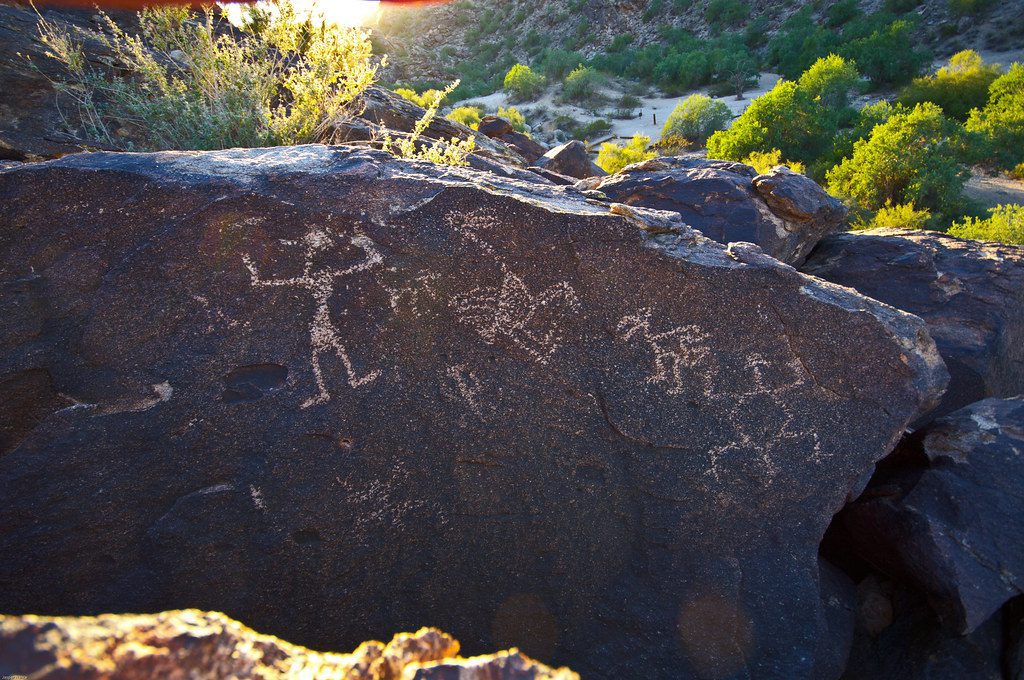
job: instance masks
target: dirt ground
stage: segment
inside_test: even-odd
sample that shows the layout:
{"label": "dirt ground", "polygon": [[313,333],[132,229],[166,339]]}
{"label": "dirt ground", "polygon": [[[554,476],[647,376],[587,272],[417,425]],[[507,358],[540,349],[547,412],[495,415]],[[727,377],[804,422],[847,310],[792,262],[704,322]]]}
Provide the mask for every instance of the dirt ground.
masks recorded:
{"label": "dirt ground", "polygon": [[1024,181],[1014,179],[1004,175],[992,176],[976,170],[972,174],[965,187],[965,194],[985,207],[989,208],[1002,204],[1017,204],[1024,205]]}

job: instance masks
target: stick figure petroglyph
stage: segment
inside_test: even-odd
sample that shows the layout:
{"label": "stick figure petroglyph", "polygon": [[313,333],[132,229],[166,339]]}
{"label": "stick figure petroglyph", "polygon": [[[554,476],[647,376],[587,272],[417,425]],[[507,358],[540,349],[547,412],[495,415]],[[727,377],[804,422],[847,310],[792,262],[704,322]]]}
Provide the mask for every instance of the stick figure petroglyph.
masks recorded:
{"label": "stick figure petroglyph", "polygon": [[[562,333],[560,319],[566,312],[579,310],[579,300],[573,288],[565,281],[550,286],[537,294],[532,294],[520,277],[510,271],[503,263],[499,263],[502,274],[501,286],[475,288],[467,293],[454,296],[454,301],[460,316],[474,327],[487,344],[493,344],[500,338],[506,339],[524,351],[540,364],[546,364],[561,345]],[[545,312],[553,314],[554,318],[548,317]]]}
{"label": "stick figure petroglyph", "polygon": [[[617,330],[622,340],[629,341],[638,336],[648,345],[654,356],[654,373],[648,377],[647,382],[663,386],[667,393],[674,395],[682,394],[684,388],[683,369],[696,367],[700,361],[709,357],[710,337],[695,325],[679,326],[663,332],[652,332],[651,313],[650,308],[645,308],[635,315],[627,315],[618,322]],[[705,380],[705,393],[711,389]]]}
{"label": "stick figure petroglyph", "polygon": [[314,261],[316,255],[336,246],[333,237],[323,229],[313,228],[300,240],[281,240],[285,246],[302,246],[304,250],[304,267],[301,276],[282,279],[265,279],[261,277],[255,264],[248,255],[243,255],[243,261],[250,274],[253,287],[298,287],[309,291],[317,305],[310,324],[311,365],[319,393],[303,402],[302,408],[330,401],[331,396],[326,386],[319,355],[331,349],[342,362],[346,372],[348,384],[354,389],[373,382],[380,374],[380,370],[372,370],[358,377],[345,345],[342,341],[342,335],[332,321],[328,304],[338,280],[347,276],[370,269],[382,263],[383,259],[372,240],[361,233],[351,237],[350,243],[364,251],[366,256],[363,261],[346,268],[317,267]]}

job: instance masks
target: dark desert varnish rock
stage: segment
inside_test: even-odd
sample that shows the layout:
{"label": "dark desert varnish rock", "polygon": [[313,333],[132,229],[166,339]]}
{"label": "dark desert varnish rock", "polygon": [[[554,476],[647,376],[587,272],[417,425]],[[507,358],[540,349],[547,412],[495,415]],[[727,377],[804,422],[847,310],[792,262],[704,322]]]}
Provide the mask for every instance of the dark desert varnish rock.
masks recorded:
{"label": "dark desert varnish rock", "polygon": [[843,510],[837,519],[837,528],[861,558],[893,577],[913,583],[928,599],[945,628],[956,634],[969,634],[989,619],[1007,601],[1024,593],[1024,502],[1020,496],[1024,478],[1024,397],[1009,399],[986,399],[937,420],[908,440],[883,465],[861,498]]}
{"label": "dark desert varnish rock", "polygon": [[706,236],[722,243],[745,241],[755,243],[771,256],[789,264],[799,264],[822,237],[839,229],[845,221],[847,209],[812,180],[782,167],[760,176],[752,167],[739,163],[688,157],[662,157],[627,166],[622,172],[587,185],[622,203],[676,212],[689,225],[699,230]]}
{"label": "dark desert varnish rock", "polygon": [[194,607],[221,610],[257,628],[318,649],[342,649],[429,623],[455,634],[470,655],[515,645],[537,659],[569,665],[586,677],[811,677],[825,621],[819,598],[817,546],[834,512],[915,417],[937,404],[948,376],[921,320],[840,287],[799,274],[747,243],[725,248],[685,226],[677,215],[588,200],[575,189],[520,181],[473,170],[395,160],[380,152],[340,147],[307,147],[157,154],[85,154],[0,171],[0,338],[0,420],[6,424],[0,474],[0,612],[78,614]]}
{"label": "dark desert varnish rock", "polygon": [[950,386],[941,404],[930,417],[938,417],[987,397],[1010,397],[1024,393],[1024,247],[964,240],[925,230],[877,229],[833,235],[823,240],[800,270],[848,287],[923,318],[951,374]]}
{"label": "dark desert varnish rock", "polygon": [[580,179],[603,176],[608,174],[595,164],[591,159],[585,145],[576,139],[546,151],[541,157],[531,161],[532,165],[563,175]]}

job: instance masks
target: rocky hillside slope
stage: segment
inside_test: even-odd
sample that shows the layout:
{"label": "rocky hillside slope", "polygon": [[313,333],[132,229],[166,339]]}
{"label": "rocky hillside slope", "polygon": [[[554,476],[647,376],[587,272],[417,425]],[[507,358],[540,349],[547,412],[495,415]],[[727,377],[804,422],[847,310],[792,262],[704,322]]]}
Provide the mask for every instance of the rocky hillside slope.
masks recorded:
{"label": "rocky hillside slope", "polygon": [[977,2],[978,11],[957,11],[950,0],[858,0],[796,0],[792,2],[761,0],[731,2],[724,0],[455,0],[451,2],[403,7],[398,5],[384,6],[372,26],[382,51],[389,53],[392,65],[389,75],[398,80],[444,79],[452,77],[456,64],[478,57],[483,50],[493,51],[493,61],[527,63],[538,47],[562,48],[590,58],[628,37],[629,45],[640,46],[659,42],[662,29],[667,26],[686,29],[701,38],[731,30],[749,31],[769,38],[785,20],[806,6],[811,8],[816,19],[825,23],[836,5],[852,5],[867,13],[893,8],[913,8],[919,19],[918,42],[929,45],[939,57],[967,48],[1000,51],[1020,48],[1024,37],[1024,4],[1019,0],[992,3]]}

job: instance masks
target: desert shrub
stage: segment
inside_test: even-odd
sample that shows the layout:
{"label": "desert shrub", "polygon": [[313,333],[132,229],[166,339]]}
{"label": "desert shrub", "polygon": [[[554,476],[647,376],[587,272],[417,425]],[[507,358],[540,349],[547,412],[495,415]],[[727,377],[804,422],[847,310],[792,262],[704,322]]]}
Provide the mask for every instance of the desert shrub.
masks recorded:
{"label": "desert shrub", "polygon": [[979,13],[988,8],[994,4],[994,0],[947,0],[948,7],[953,14],[957,16],[965,16]]}
{"label": "desert shrub", "polygon": [[818,25],[814,20],[811,7],[805,6],[787,19],[773,37],[769,40],[767,50],[767,61],[777,69],[782,75],[791,80],[795,80],[820,57],[826,55],[838,42],[837,36],[832,32]]}
{"label": "desert shrub", "polygon": [[562,86],[561,96],[564,101],[577,102],[584,102],[600,97],[599,87],[603,79],[597,71],[580,64],[567,75]]}
{"label": "desert shrub", "polygon": [[890,200],[868,219],[862,219],[853,223],[853,229],[857,230],[879,228],[926,229],[931,221],[931,211],[926,208],[918,209],[911,203],[893,205]]}
{"label": "desert shrub", "polygon": [[509,69],[504,78],[503,85],[506,92],[515,100],[523,101],[535,99],[541,93],[547,81],[544,76],[535,72],[528,66],[517,63]]}
{"label": "desert shrub", "polygon": [[656,153],[648,150],[651,142],[649,137],[637,134],[626,144],[621,146],[610,142],[603,143],[599,151],[596,164],[608,173],[613,174],[619,171],[627,165],[656,157]]}
{"label": "desert shrub", "polygon": [[847,123],[853,117],[849,109],[850,95],[858,86],[861,80],[860,75],[854,63],[834,54],[830,54],[813,63],[810,68],[801,75],[797,82],[799,89],[818,102],[837,118],[840,125]]}
{"label": "desert shrub", "polygon": [[693,142],[678,135],[670,135],[667,137],[663,137],[651,145],[650,149],[657,152],[660,155],[671,156],[678,155],[686,151],[691,150],[694,146]]}
{"label": "desert shrub", "polygon": [[989,88],[988,100],[983,108],[971,111],[966,124],[967,130],[983,137],[987,142],[990,149],[992,163],[1001,168],[1011,168],[1024,161],[1024,64],[1014,63],[1006,73],[993,81]]}
{"label": "desert shrub", "polygon": [[663,127],[662,137],[667,138],[674,135],[679,136],[697,144],[703,145],[711,134],[718,130],[722,130],[731,117],[731,112],[725,104],[704,95],[694,94],[677,103],[668,117]]}
{"label": "desert shrub", "polygon": [[904,14],[912,11],[921,4],[921,0],[884,0],[883,7],[885,11],[895,14]]}
{"label": "desert shrub", "polygon": [[705,10],[705,20],[713,26],[736,26],[742,23],[750,14],[750,6],[742,0],[710,0]]}
{"label": "desert shrub", "polygon": [[515,131],[522,133],[526,131],[526,123],[525,116],[516,107],[511,106],[507,107],[497,107],[496,115],[509,121]]}
{"label": "desert shrub", "polygon": [[465,125],[476,130],[481,120],[481,108],[474,106],[461,106],[453,109],[445,118]]}
{"label": "desert shrub", "polygon": [[1024,180],[1024,161],[1011,169],[1008,173],[1009,177],[1019,180]]}
{"label": "desert shrub", "polygon": [[938,104],[947,116],[962,122],[966,121],[971,110],[983,107],[987,101],[989,88],[1000,74],[999,66],[995,65],[986,65],[979,54],[972,50],[965,50],[953,55],[946,66],[942,67],[933,75],[917,78],[900,93],[898,101],[906,106],[910,106],[927,101]]}
{"label": "desert shrub", "polygon": [[951,219],[962,206],[962,188],[970,174],[962,163],[965,152],[966,141],[961,127],[945,117],[937,104],[926,103],[916,105],[913,109],[894,112],[884,123],[875,126],[869,137],[855,142],[852,155],[826,174],[828,192],[845,199],[852,207],[866,211],[876,211],[887,205],[910,204],[933,211],[933,221],[942,218]]}
{"label": "desert shrub", "polygon": [[931,52],[921,47],[917,47],[918,42],[914,35],[914,24],[908,19],[899,19],[876,29],[868,34],[845,43],[839,50],[840,54],[856,62],[861,73],[868,78],[875,87],[897,86],[911,81],[931,60]]}
{"label": "desert shrub", "polygon": [[855,18],[861,14],[859,7],[858,0],[841,0],[828,8],[826,12],[827,22],[829,26],[835,28],[843,25]]}
{"label": "desert shrub", "polygon": [[440,139],[427,142],[421,140],[423,134],[434,120],[441,102],[447,96],[460,84],[456,81],[441,91],[436,91],[426,103],[424,115],[417,121],[411,133],[394,138],[385,129],[381,142],[382,149],[400,158],[426,160],[437,164],[461,166],[468,165],[467,157],[475,150],[475,138],[461,139],[453,137],[449,140]]}
{"label": "desert shrub", "polygon": [[548,78],[554,80],[562,79],[581,63],[584,61],[584,57],[578,52],[557,48],[548,47],[543,49],[534,62],[542,73]]}
{"label": "desert shrub", "polygon": [[997,206],[989,211],[991,215],[985,219],[967,217],[963,222],[954,223],[947,232],[956,237],[968,239],[1000,242],[1009,244],[1024,245],[1024,205],[1011,204]]}
{"label": "desert shrub", "polygon": [[753,167],[759,174],[763,174],[780,165],[786,166],[791,170],[803,174],[807,170],[803,163],[787,161],[783,161],[781,152],[777,149],[766,152],[754,152],[750,155],[744,158],[742,162]]}
{"label": "desert shrub", "polygon": [[[427,89],[421,94],[417,93],[413,88],[397,88],[393,91],[397,94],[421,107],[425,108],[429,103],[433,101],[442,90],[434,88]],[[442,96],[442,104],[444,98]]]}
{"label": "desert shrub", "polygon": [[[108,70],[95,67],[70,34],[40,18],[38,26],[40,37],[51,55],[63,65],[66,77],[54,86],[76,104],[77,121],[87,137],[116,147],[149,150],[174,149],[210,149],[333,141],[337,121],[350,114],[354,101],[376,78],[371,45],[365,32],[324,23],[317,25],[299,17],[290,2],[280,2],[277,11],[255,18],[258,31],[247,36],[223,31],[211,10],[198,14],[186,8],[147,9],[139,13],[140,35],[130,35],[103,14],[109,37],[101,37],[112,54],[117,67]],[[128,138],[116,133],[125,127]]]}

